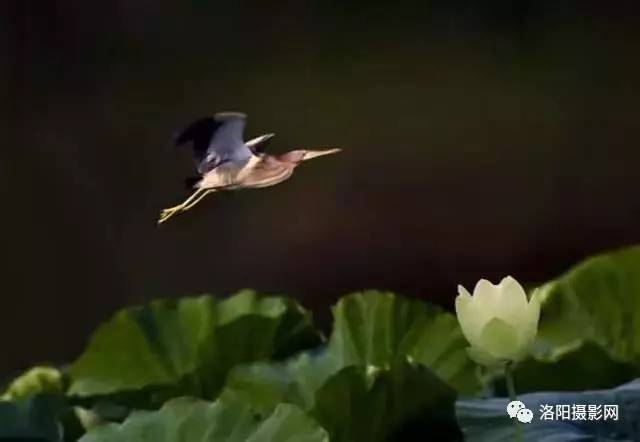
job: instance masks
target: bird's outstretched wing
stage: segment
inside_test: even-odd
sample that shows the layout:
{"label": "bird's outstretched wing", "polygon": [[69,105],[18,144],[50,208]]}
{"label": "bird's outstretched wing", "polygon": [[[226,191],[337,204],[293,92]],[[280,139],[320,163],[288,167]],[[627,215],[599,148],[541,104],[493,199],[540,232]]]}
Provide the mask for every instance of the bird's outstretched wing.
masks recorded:
{"label": "bird's outstretched wing", "polygon": [[174,136],[175,145],[181,145],[189,141],[193,141],[193,151],[197,169],[200,174],[204,174],[227,162],[241,162],[249,159],[253,153],[244,143],[243,134],[247,115],[240,113],[225,112],[216,114],[212,117],[201,118],[195,121]]}
{"label": "bird's outstretched wing", "polygon": [[264,152],[270,143],[272,138],[276,135],[273,133],[268,133],[252,139],[247,141],[245,144],[254,154],[259,154]]}

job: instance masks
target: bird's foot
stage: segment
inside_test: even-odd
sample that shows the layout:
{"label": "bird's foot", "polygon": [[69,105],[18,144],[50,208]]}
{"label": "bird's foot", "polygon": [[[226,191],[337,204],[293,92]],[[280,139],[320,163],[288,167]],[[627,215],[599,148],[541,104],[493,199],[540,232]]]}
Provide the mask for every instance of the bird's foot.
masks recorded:
{"label": "bird's foot", "polygon": [[157,224],[161,224],[166,221],[170,218],[182,211],[183,207],[182,205],[178,205],[170,208],[164,209],[161,212],[160,217]]}

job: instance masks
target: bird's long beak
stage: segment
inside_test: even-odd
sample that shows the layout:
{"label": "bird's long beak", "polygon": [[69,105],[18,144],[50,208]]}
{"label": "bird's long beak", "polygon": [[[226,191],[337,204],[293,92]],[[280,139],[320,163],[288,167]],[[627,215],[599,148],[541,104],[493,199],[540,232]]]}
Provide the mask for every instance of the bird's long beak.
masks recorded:
{"label": "bird's long beak", "polygon": [[306,150],[303,160],[304,161],[315,158],[340,152],[342,150],[339,148],[330,148],[332,149],[318,150]]}

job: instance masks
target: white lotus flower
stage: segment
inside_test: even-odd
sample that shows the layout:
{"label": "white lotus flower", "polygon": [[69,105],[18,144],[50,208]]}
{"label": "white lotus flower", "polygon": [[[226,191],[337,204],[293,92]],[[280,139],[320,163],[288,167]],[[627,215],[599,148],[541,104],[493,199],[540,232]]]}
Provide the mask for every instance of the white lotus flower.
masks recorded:
{"label": "white lotus flower", "polygon": [[459,285],[458,290],[459,294],[455,301],[456,313],[463,333],[470,344],[469,355],[477,362],[484,365],[495,365],[501,362],[510,361],[517,361],[526,356],[537,333],[540,309],[540,301],[536,292],[528,302],[524,288],[513,278],[508,276],[497,285],[483,279],[476,284],[472,296],[463,286]]}

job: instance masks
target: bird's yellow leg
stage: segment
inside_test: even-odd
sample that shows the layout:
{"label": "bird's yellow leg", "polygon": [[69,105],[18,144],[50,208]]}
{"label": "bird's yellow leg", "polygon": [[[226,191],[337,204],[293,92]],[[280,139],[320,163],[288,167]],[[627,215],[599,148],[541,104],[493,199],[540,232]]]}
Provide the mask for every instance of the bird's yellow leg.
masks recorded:
{"label": "bird's yellow leg", "polygon": [[185,210],[183,209],[191,203],[202,194],[206,192],[207,189],[197,189],[193,194],[188,197],[185,201],[178,205],[162,210],[158,224],[160,224],[164,222],[176,214]]}
{"label": "bird's yellow leg", "polygon": [[196,199],[190,203],[184,206],[181,210],[182,212],[186,211],[190,209],[196,205],[205,197],[209,194],[217,191],[217,189],[208,189],[203,193]]}

